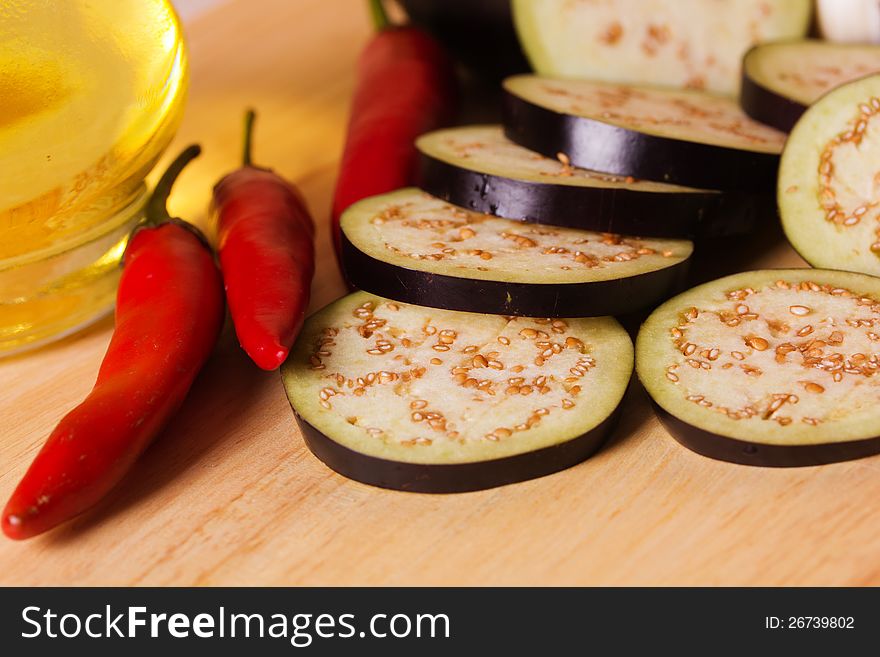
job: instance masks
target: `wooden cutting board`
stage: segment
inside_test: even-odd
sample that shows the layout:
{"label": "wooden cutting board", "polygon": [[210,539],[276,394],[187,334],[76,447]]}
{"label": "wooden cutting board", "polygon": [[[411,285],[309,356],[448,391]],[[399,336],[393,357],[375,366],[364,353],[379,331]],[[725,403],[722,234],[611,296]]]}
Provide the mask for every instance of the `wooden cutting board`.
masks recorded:
{"label": "wooden cutting board", "polygon": [[[294,424],[278,375],[259,372],[243,357],[229,331],[176,419],[109,499],[67,526],[24,544],[0,539],[0,585],[41,585],[450,584],[880,584],[880,457],[830,466],[787,470],[751,468],[707,460],[677,445],[658,424],[640,387],[633,386],[616,439],[593,459],[567,471],[533,481],[478,493],[432,496],[385,491],[349,481],[332,472],[307,451]],[[172,151],[192,140],[201,141],[206,153],[182,176],[171,205],[180,216],[203,218],[213,180],[237,163],[241,113],[248,104],[260,110],[256,141],[257,160],[274,166],[301,186],[318,221],[319,268],[314,287],[314,309],[343,293],[325,225],[347,113],[356,55],[370,34],[364,3],[359,0],[240,0],[222,5],[189,25],[193,81],[186,119]],[[109,319],[49,347],[0,362],[0,496],[5,500],[53,425],[90,389],[113,325]],[[743,268],[798,265],[801,261],[770,231],[755,238],[739,264]]]}

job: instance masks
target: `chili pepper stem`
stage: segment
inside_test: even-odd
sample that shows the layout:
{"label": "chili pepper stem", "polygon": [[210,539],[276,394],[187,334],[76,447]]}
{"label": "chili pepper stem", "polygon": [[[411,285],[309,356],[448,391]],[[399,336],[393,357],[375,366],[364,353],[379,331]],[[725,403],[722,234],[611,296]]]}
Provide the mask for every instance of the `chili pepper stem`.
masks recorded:
{"label": "chili pepper stem", "polygon": [[252,150],[253,128],[256,116],[254,109],[248,109],[245,115],[244,127],[243,150],[243,154],[242,158],[243,166],[248,167],[252,166]]}
{"label": "chili pepper stem", "polygon": [[391,25],[388,15],[384,7],[383,0],[369,0],[370,12],[375,29],[380,32],[390,27]]}
{"label": "chili pepper stem", "polygon": [[175,158],[161,177],[147,203],[145,214],[145,224],[149,226],[156,226],[172,220],[167,208],[167,201],[174,183],[186,165],[201,154],[201,148],[197,143],[186,148]]}

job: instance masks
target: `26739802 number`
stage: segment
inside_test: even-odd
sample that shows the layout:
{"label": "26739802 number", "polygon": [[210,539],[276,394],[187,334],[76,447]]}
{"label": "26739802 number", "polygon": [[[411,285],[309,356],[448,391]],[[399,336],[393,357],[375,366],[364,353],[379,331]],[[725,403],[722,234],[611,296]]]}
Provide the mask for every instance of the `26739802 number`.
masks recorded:
{"label": "26739802 number", "polygon": [[850,616],[793,616],[787,617],[765,616],[765,629],[854,629],[854,617]]}

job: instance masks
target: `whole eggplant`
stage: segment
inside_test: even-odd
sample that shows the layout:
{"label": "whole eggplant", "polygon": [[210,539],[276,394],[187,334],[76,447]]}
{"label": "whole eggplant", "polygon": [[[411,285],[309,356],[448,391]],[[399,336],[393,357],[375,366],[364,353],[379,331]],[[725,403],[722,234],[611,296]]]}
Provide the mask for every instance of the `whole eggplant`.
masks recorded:
{"label": "whole eggplant", "polygon": [[400,0],[401,5],[407,13],[411,22],[434,35],[463,67],[478,77],[487,80],[498,80],[512,74],[529,71],[530,67],[520,47],[513,23],[509,0]]}

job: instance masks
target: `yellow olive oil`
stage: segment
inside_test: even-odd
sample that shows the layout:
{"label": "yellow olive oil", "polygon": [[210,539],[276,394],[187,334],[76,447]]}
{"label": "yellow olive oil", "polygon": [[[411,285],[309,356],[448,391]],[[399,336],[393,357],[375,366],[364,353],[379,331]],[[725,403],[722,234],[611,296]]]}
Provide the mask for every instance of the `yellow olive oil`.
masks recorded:
{"label": "yellow olive oil", "polygon": [[0,353],[61,335],[99,316],[112,306],[120,259],[129,229],[139,219],[145,193],[143,180],[175,133],[182,113],[187,77],[186,53],[178,20],[168,0],[4,0],[0,5]]}

